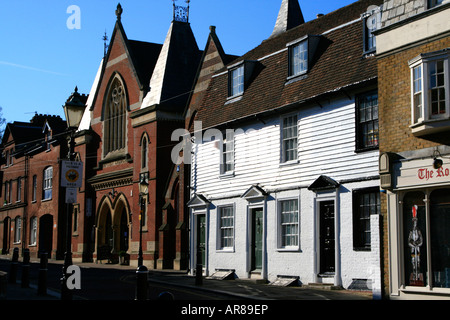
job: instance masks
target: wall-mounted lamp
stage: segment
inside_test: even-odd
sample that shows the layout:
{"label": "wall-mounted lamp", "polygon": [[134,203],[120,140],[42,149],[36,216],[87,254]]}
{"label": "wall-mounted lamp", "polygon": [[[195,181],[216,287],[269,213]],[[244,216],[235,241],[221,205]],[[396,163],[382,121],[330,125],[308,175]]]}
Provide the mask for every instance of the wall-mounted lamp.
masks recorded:
{"label": "wall-mounted lamp", "polygon": [[440,169],[443,165],[443,160],[437,158],[442,156],[440,154],[440,153],[437,149],[434,151],[433,158],[434,156],[433,163],[433,168],[436,169]]}

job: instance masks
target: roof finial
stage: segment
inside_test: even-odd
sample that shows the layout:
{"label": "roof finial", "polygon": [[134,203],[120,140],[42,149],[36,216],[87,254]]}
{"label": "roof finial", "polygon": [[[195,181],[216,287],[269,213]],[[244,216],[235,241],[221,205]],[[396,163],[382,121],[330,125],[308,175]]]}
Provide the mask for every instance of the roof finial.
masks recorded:
{"label": "roof finial", "polygon": [[176,0],[172,0],[173,2],[173,20],[176,21],[189,23],[189,14],[190,4],[190,0],[185,0],[186,4],[187,2],[187,7],[183,6],[180,5],[180,6],[175,5],[175,1],[178,1]]}
{"label": "roof finial", "polygon": [[105,58],[107,54],[108,44],[107,45],[108,37],[106,31],[106,29],[104,35],[102,39],[104,42],[104,56]]}
{"label": "roof finial", "polygon": [[119,21],[121,20],[121,16],[123,12],[123,11],[122,7],[120,3],[118,3],[117,8],[115,12],[117,17],[118,22]]}

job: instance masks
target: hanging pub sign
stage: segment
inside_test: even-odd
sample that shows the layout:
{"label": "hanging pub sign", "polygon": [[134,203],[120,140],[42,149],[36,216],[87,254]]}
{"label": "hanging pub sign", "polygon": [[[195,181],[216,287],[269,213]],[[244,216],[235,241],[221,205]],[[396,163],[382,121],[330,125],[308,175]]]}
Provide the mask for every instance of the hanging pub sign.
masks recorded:
{"label": "hanging pub sign", "polygon": [[78,161],[72,161],[64,160],[62,161],[61,184],[62,187],[71,188],[78,188],[82,187],[82,177],[83,163]]}

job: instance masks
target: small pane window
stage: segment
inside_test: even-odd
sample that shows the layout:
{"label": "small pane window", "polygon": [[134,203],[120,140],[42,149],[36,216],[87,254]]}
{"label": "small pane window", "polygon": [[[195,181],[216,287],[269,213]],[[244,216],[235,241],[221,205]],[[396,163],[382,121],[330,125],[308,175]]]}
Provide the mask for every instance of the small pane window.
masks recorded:
{"label": "small pane window", "polygon": [[234,131],[232,130],[227,130],[225,134],[224,135],[222,149],[222,157],[221,168],[222,168],[221,172],[222,174],[234,171]]}
{"label": "small pane window", "polygon": [[230,71],[230,96],[236,96],[244,93],[244,67],[243,65],[241,66],[236,68]]}
{"label": "small pane window", "polygon": [[234,244],[234,214],[232,206],[229,206],[220,208],[219,212],[220,216],[220,249],[228,248],[232,248]]}
{"label": "small pane window", "polygon": [[295,199],[291,200],[280,201],[280,222],[281,244],[280,242],[281,247],[290,247],[299,245],[299,219],[298,204],[298,200]]}
{"label": "small pane window", "polygon": [[298,155],[297,154],[298,132],[297,121],[297,115],[293,115],[283,119],[282,128],[282,162],[292,161],[297,159]]}
{"label": "small pane window", "polygon": [[43,193],[43,199],[51,199],[52,197],[52,186],[53,168],[51,167],[49,167],[44,170]]}
{"label": "small pane window", "polygon": [[308,72],[308,45],[307,41],[303,41],[291,47],[290,48],[290,61],[289,76],[294,76],[302,74]]}
{"label": "small pane window", "polygon": [[378,147],[379,128],[378,117],[378,94],[376,92],[372,93],[366,94],[359,96],[357,103],[358,117],[357,115],[358,122],[357,131],[357,149],[375,148]]}
{"label": "small pane window", "polygon": [[354,248],[365,249],[371,249],[371,232],[370,219],[371,215],[375,215],[380,214],[380,196],[379,191],[376,187],[372,189],[368,189],[355,191],[354,197],[353,232],[353,236]]}
{"label": "small pane window", "polygon": [[21,217],[16,217],[15,220],[14,240],[15,243],[17,243],[21,241],[22,224],[22,220]]}

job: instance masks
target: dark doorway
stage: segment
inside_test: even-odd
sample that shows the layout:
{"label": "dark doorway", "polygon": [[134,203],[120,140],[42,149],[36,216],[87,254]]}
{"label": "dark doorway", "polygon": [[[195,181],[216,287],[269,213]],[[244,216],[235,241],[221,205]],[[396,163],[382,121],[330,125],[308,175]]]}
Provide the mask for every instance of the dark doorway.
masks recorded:
{"label": "dark doorway", "polygon": [[[197,252],[201,251],[200,252],[201,262],[203,268],[205,268],[206,240],[206,215],[201,214],[203,215],[197,215]],[[199,257],[198,253],[197,255],[197,259]],[[199,261],[197,261],[197,264],[199,264]]]}
{"label": "dark doorway", "polygon": [[320,271],[319,269],[320,274],[333,274],[335,271],[335,210],[334,201],[319,201],[320,231],[320,258]]}
{"label": "dark doorway", "polygon": [[250,242],[251,248],[251,271],[262,271],[263,250],[262,246],[263,238],[263,211],[261,207],[257,209],[252,209],[251,214],[251,244]]}
{"label": "dark doorway", "polygon": [[37,254],[43,253],[47,253],[48,257],[50,258],[52,253],[53,235],[53,216],[49,214],[45,214],[47,215],[42,216],[39,221],[39,238],[38,242],[39,248],[39,253]]}
{"label": "dark doorway", "polygon": [[10,217],[6,217],[3,222],[4,227],[3,230],[3,239],[2,254],[7,254],[9,253],[10,245],[10,239],[11,231],[10,233],[11,225],[11,219]]}

